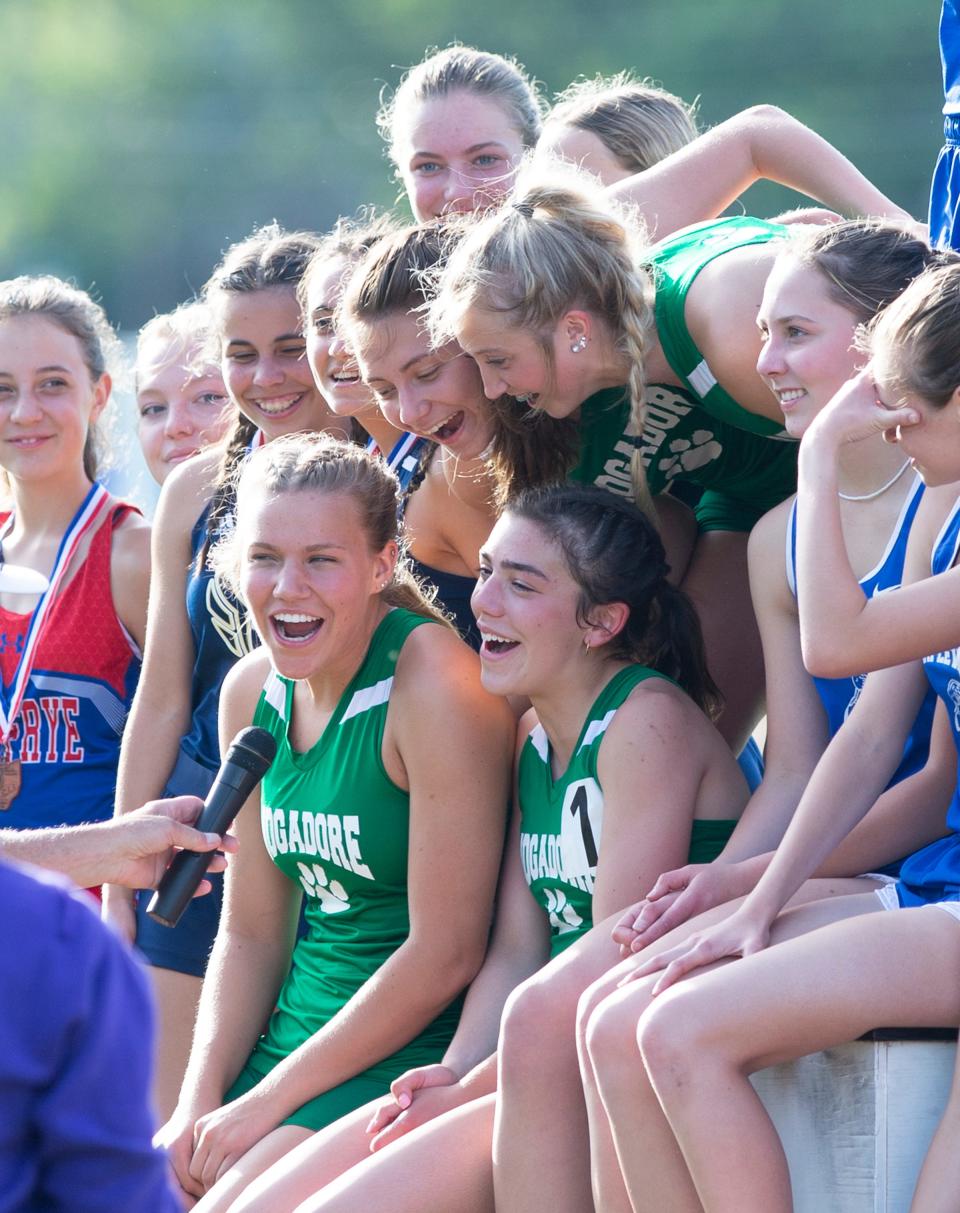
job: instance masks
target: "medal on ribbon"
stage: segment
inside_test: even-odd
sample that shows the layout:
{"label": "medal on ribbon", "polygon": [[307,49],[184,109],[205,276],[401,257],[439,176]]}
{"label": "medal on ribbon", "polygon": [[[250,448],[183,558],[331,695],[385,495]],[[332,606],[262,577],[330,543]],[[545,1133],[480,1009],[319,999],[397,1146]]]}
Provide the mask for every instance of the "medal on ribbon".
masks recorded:
{"label": "medal on ribbon", "polygon": [[[7,811],[20,791],[22,779],[20,758],[13,758],[10,741],[36,660],[39,646],[51,609],[61,583],[80,543],[95,525],[104,508],[109,504],[110,495],[102,485],[94,483],[75,514],[60,542],[51,575],[30,618],[23,647],[11,686],[0,685],[0,741],[3,756],[0,762],[0,811]],[[0,588],[12,588],[3,586],[5,567],[16,582],[18,573],[23,584],[22,592],[37,592],[42,576],[31,570],[0,564]],[[12,528],[14,519],[11,513],[0,539],[0,544]],[[22,574],[32,573],[33,582]]]}

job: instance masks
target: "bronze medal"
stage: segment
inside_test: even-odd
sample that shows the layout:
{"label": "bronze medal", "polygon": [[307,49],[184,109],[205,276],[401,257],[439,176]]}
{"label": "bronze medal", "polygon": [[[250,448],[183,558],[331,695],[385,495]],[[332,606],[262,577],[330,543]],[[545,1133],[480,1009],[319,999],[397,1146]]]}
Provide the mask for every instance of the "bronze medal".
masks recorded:
{"label": "bronze medal", "polygon": [[6,758],[0,765],[0,811],[8,810],[21,789],[22,774],[20,760]]}

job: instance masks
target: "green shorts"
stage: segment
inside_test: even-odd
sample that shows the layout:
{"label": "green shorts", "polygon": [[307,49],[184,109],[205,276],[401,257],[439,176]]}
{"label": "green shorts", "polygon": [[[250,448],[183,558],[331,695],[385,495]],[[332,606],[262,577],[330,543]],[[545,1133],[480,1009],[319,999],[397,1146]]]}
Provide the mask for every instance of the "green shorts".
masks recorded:
{"label": "green shorts", "polygon": [[691,864],[710,863],[720,854],[737,824],[737,820],[718,819],[716,820],[694,820],[687,862]]}
{"label": "green shorts", "polygon": [[[308,1101],[283,1121],[282,1125],[294,1125],[318,1131],[372,1100],[383,1097],[389,1090],[389,1083],[364,1073],[348,1080]],[[231,1102],[252,1090],[265,1076],[259,1072],[248,1062],[225,1096],[225,1103]]]}

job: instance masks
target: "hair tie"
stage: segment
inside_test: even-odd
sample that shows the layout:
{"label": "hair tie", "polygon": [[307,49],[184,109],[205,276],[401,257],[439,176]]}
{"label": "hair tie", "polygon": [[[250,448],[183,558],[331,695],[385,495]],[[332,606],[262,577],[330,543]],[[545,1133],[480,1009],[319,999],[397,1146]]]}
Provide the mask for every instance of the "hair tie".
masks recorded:
{"label": "hair tie", "polygon": [[532,219],[534,214],[534,206],[529,202],[524,201],[520,202],[512,202],[512,206],[524,219]]}

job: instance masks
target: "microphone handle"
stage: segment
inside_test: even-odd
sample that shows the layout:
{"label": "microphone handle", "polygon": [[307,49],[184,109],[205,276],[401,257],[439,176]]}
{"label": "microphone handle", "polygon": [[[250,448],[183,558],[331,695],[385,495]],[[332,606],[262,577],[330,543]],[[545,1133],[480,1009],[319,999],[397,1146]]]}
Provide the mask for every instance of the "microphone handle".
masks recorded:
{"label": "microphone handle", "polygon": [[[193,897],[211,862],[214,852],[196,852],[184,850],[178,853],[162,878],[147,907],[148,915],[163,925],[171,927],[176,926]],[[198,830],[223,835],[229,828],[239,810],[259,780],[260,774],[245,769],[234,763],[228,763],[220,771],[195,824]]]}

